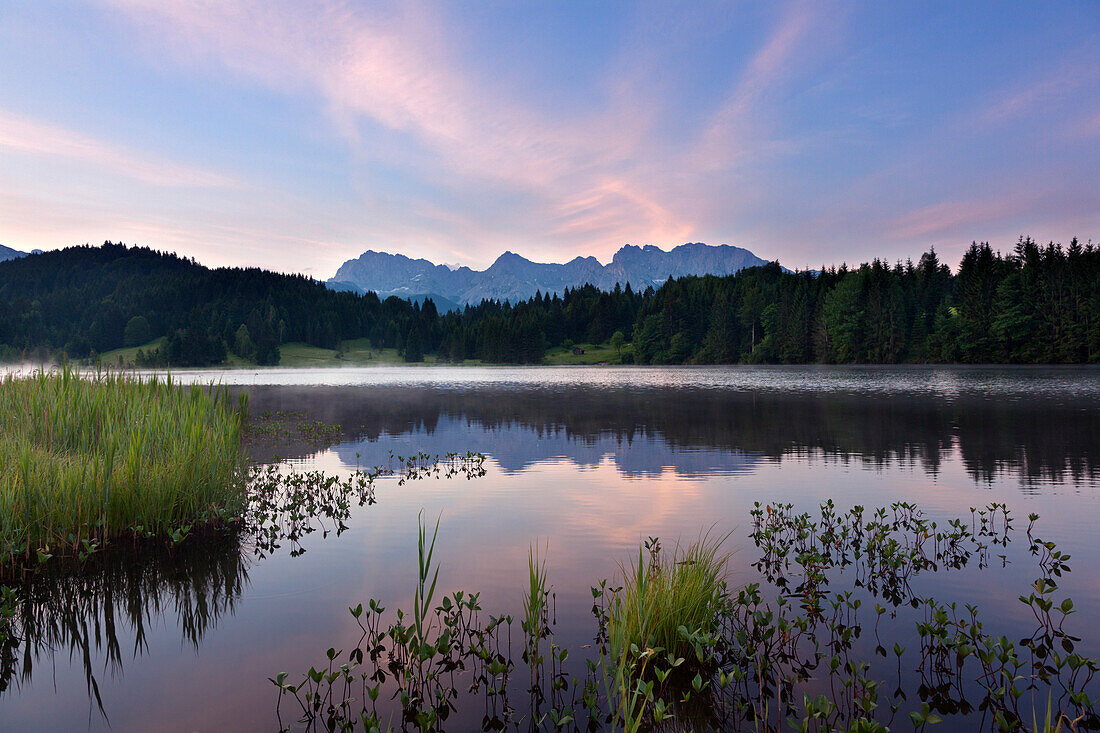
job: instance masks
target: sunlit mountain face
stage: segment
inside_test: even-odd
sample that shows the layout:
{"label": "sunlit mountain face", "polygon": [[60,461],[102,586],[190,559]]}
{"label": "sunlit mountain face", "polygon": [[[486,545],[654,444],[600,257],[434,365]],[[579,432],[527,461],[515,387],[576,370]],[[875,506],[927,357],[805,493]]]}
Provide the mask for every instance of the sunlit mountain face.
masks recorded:
{"label": "sunlit mountain face", "polygon": [[594,257],[578,257],[564,264],[537,263],[511,252],[505,252],[485,271],[434,264],[424,259],[414,260],[403,255],[369,251],[343,264],[328,284],[334,288],[378,293],[380,297],[395,295],[406,298],[432,297],[441,310],[454,305],[475,304],[483,300],[520,301],[537,294],[561,294],[565,289],[590,284],[605,290],[631,285],[636,291],[659,286],[669,278],[690,275],[730,275],[746,267],[765,265],[767,261],[742,248],[727,245],[711,246],[700,243],[688,243],[666,251],[651,245],[643,247],[627,245],[618,250],[609,264],[603,265]]}

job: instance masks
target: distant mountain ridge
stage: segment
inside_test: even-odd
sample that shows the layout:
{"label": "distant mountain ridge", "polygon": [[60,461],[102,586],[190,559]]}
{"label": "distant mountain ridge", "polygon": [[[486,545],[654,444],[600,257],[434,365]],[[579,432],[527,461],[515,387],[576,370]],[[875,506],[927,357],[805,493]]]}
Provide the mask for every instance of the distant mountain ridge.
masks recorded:
{"label": "distant mountain ridge", "polygon": [[533,262],[515,253],[505,251],[487,270],[479,271],[464,266],[456,269],[424,259],[412,259],[403,255],[368,250],[358,258],[345,262],[327,283],[331,289],[364,292],[373,291],[383,298],[393,295],[415,299],[431,296],[460,304],[475,304],[487,299],[518,301],[529,298],[538,292],[561,294],[565,289],[590,284],[605,290],[629,283],[636,290],[659,286],[669,278],[691,275],[729,275],[747,267],[763,265],[768,262],[746,249],[734,246],[687,243],[666,251],[652,245],[643,246],[627,245],[618,250],[609,264],[603,265],[594,257],[578,257],[564,264]]}
{"label": "distant mountain ridge", "polygon": [[0,262],[15,259],[22,257],[27,256],[27,253],[15,250],[4,245],[0,245]]}

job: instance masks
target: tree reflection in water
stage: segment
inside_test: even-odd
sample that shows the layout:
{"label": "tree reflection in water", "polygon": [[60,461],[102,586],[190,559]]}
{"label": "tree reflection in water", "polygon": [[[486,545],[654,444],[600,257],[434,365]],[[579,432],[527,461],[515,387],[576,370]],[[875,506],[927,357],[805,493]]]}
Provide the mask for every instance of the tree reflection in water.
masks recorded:
{"label": "tree reflection in water", "polygon": [[105,717],[97,679],[98,664],[113,675],[123,672],[122,639],[133,639],[133,650],[124,650],[135,656],[148,652],[146,631],[164,617],[174,616],[183,641],[197,648],[222,617],[233,614],[247,584],[251,553],[244,549],[240,530],[221,529],[202,532],[175,546],[149,541],[131,547],[120,542],[79,562],[50,563],[29,574],[15,588],[17,600],[5,642],[0,646],[0,694],[30,682],[38,667],[62,652],[82,661],[89,694]]}

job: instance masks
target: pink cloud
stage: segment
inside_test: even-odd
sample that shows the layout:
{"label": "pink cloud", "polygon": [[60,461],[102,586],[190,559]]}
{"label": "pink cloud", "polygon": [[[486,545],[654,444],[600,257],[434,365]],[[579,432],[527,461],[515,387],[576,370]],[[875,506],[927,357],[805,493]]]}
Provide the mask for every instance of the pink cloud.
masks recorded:
{"label": "pink cloud", "polygon": [[67,158],[153,185],[172,187],[223,188],[240,186],[232,177],[194,166],[173,162],[84,135],[53,124],[22,117],[0,110],[0,149],[9,153]]}
{"label": "pink cloud", "polygon": [[1071,100],[1076,105],[1083,101],[1079,94],[1081,90],[1094,88],[1100,77],[1100,70],[1095,61],[1093,52],[1090,48],[1087,52],[1072,52],[1055,68],[1044,75],[1004,91],[992,99],[979,113],[979,120],[986,124],[1001,124],[1031,114],[1044,111],[1049,112],[1051,105]]}
{"label": "pink cloud", "polygon": [[490,85],[472,80],[461,72],[461,62],[452,56],[443,20],[417,5],[408,5],[386,18],[370,17],[339,4],[304,5],[254,2],[204,3],[166,3],[122,0],[115,4],[162,41],[175,48],[177,59],[201,63],[215,62],[283,93],[305,89],[320,93],[338,128],[356,143],[365,144],[357,132],[356,118],[365,118],[396,131],[409,132],[468,174],[534,185],[546,183],[574,169],[584,155],[604,155],[615,146],[613,136],[599,141],[586,125],[558,126],[494,93]]}
{"label": "pink cloud", "polygon": [[[623,92],[620,79],[610,78],[608,104],[568,117],[549,118],[505,95],[490,81],[465,72],[451,41],[446,21],[426,6],[410,5],[379,18],[337,3],[307,10],[298,5],[248,2],[205,4],[120,0],[114,5],[141,27],[162,54],[167,47],[175,63],[221,67],[282,92],[320,94],[333,125],[362,158],[409,166],[409,150],[380,143],[361,132],[361,121],[383,126],[397,134],[399,143],[420,147],[422,175],[463,192],[500,188],[524,199],[522,217],[529,231],[546,231],[550,244],[576,243],[606,255],[626,241],[680,243],[697,229],[691,213],[702,193],[697,185],[671,181],[670,171],[686,170],[694,153],[661,148],[648,133],[655,106]],[[792,20],[763,50],[744,88],[763,85],[805,30]],[[467,207],[455,216],[467,219],[462,229],[487,233],[484,245],[514,236],[515,230],[485,219],[498,214]],[[429,235],[430,219],[439,214],[423,202],[412,202],[404,215],[413,239]],[[602,209],[597,215],[576,203],[589,199]],[[741,109],[758,93],[745,91]],[[386,194],[367,188],[365,198]]]}
{"label": "pink cloud", "polygon": [[1022,195],[984,199],[954,200],[945,201],[919,208],[896,217],[886,225],[890,236],[906,239],[927,237],[948,232],[955,232],[994,221],[1017,212],[1024,203]]}
{"label": "pink cloud", "polygon": [[815,46],[807,42],[812,32],[817,43],[828,42],[836,32],[822,11],[825,6],[797,2],[787,6],[777,26],[763,45],[752,57],[723,104],[712,117],[708,128],[700,141],[692,161],[695,166],[707,170],[727,168],[744,158],[767,151],[789,150],[789,144],[768,139],[768,127],[776,122],[766,115],[766,96],[780,89],[800,67],[796,62]]}

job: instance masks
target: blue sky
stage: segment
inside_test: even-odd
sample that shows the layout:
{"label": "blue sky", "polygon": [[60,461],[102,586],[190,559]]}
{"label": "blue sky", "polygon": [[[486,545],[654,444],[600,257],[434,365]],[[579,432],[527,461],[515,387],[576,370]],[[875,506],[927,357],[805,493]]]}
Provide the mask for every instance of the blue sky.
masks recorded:
{"label": "blue sky", "polygon": [[370,248],[483,268],[505,249],[545,262],[592,254],[605,261],[624,243],[672,246],[688,241],[736,244],[792,267],[917,256],[933,244],[953,265],[971,240],[987,240],[1007,251],[1020,234],[1058,241],[1100,239],[1100,2],[647,3],[513,2],[417,3],[111,0],[91,3],[0,1],[0,243],[26,250],[110,239],[181,252],[210,265],[253,265],[329,278],[341,262]]}

